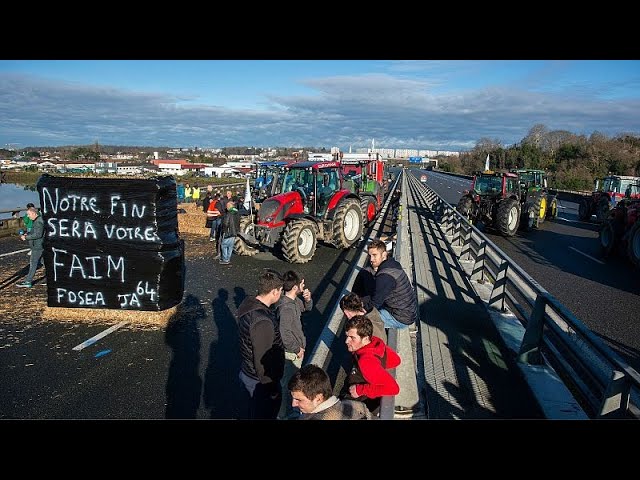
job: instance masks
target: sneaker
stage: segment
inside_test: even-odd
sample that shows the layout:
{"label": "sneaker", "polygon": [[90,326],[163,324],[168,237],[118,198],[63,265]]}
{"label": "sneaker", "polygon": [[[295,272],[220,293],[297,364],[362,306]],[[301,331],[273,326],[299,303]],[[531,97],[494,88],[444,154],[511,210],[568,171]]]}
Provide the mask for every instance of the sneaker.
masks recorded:
{"label": "sneaker", "polygon": [[221,265],[230,265],[230,261],[222,261],[222,260],[218,263]]}
{"label": "sneaker", "polygon": [[21,282],[16,284],[17,287],[31,288],[32,286],[32,284],[28,282]]}
{"label": "sneaker", "polygon": [[213,242],[216,240],[212,237],[210,237],[209,240],[209,242]]}

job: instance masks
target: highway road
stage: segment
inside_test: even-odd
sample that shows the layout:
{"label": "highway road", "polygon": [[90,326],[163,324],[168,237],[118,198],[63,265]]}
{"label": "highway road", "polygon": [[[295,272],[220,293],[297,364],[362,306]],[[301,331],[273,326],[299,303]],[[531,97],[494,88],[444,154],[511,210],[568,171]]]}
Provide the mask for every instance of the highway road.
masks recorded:
{"label": "highway road", "polygon": [[[559,201],[559,217],[554,221],[546,221],[540,229],[529,232],[520,231],[513,237],[509,238],[487,231],[486,235],[492,241],[608,344],[615,351],[631,364],[636,370],[640,371],[640,272],[622,257],[603,258],[600,252],[597,225],[579,221],[577,217],[577,203]],[[413,172],[419,179],[421,174],[427,174],[427,185],[454,207],[465,190],[470,188],[471,180],[431,171],[422,171],[417,169]]]}

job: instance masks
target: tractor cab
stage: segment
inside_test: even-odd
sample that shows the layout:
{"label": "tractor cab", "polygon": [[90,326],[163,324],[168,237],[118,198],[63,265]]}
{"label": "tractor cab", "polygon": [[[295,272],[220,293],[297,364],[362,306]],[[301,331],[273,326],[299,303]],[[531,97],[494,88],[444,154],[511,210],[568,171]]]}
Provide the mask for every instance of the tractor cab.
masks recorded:
{"label": "tractor cab", "polygon": [[281,193],[297,192],[300,196],[304,213],[315,216],[324,216],[330,200],[341,188],[341,181],[338,162],[300,162],[285,167],[282,177]]}
{"label": "tractor cab", "polygon": [[478,172],[475,176],[472,188],[473,192],[476,196],[495,196],[501,198],[506,198],[515,195],[519,196],[520,192],[518,176],[510,173],[499,173],[491,171]]}

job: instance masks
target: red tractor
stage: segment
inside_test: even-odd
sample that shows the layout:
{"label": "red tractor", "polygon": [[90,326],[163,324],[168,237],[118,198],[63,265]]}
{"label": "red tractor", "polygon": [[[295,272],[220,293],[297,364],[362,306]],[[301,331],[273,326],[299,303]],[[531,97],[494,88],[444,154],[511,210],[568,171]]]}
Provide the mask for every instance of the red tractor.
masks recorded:
{"label": "red tractor", "polygon": [[[636,267],[640,267],[640,199],[632,199],[630,195],[617,203],[615,208],[610,211],[608,219],[602,224],[599,234],[600,243],[602,250],[604,256],[608,256],[617,248],[626,252],[629,259]],[[633,185],[636,187],[640,187],[640,185]]]}
{"label": "red tractor", "polygon": [[582,199],[579,204],[579,209],[578,216],[581,221],[589,221],[594,213],[599,223],[605,222],[608,219],[610,210],[621,200],[627,197],[633,199],[640,199],[640,177],[610,175],[604,178],[602,184],[602,188],[600,188],[600,181],[596,180],[594,184],[594,190],[590,196]]}
{"label": "red tractor", "polygon": [[374,221],[381,209],[384,201],[386,186],[384,178],[384,163],[381,159],[379,154],[370,154],[368,159],[348,159],[343,158],[341,161],[341,169],[344,180],[345,187],[358,195],[361,200],[361,209],[363,213],[365,226],[370,225]]}
{"label": "red tractor", "polygon": [[241,233],[236,237],[235,252],[240,255],[252,256],[256,254],[261,246],[272,248],[279,244],[285,259],[291,263],[306,263],[313,257],[319,240],[338,248],[348,248],[359,240],[363,233],[363,216],[361,208],[361,197],[344,187],[340,169],[340,162],[330,162],[299,162],[286,166],[281,181],[281,193],[264,200],[254,222],[253,216],[244,216],[241,220]]}

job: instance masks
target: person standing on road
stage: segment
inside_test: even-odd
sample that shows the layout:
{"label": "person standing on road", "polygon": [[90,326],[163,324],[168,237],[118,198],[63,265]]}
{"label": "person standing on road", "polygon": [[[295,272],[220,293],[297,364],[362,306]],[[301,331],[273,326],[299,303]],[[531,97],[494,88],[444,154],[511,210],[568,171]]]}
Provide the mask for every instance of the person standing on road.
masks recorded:
{"label": "person standing on road", "polygon": [[220,238],[221,248],[221,256],[220,265],[230,265],[230,261],[232,255],[236,237],[240,229],[240,215],[233,201],[228,201],[226,207],[226,211],[222,219]]}
{"label": "person standing on road", "polygon": [[316,365],[308,364],[293,374],[288,383],[288,389],[292,398],[292,406],[298,408],[302,414],[299,420],[358,420],[373,419],[371,414],[364,403],[347,399],[341,400],[334,396],[330,380],[326,372]]}
{"label": "person standing on road", "polygon": [[241,360],[240,380],[250,395],[248,419],[276,419],[282,399],[282,395],[280,382],[284,369],[284,349],[275,312],[270,307],[279,300],[283,289],[283,280],[281,275],[274,270],[266,269],[258,276],[258,293],[256,297],[247,297],[240,305],[237,312]]}
{"label": "person standing on road", "polygon": [[33,222],[31,230],[29,233],[22,234],[20,237],[22,241],[27,241],[31,249],[30,268],[27,276],[25,280],[17,285],[19,287],[31,288],[34,276],[38,267],[41,258],[43,254],[44,226],[44,223],[42,218],[35,207],[31,207],[27,210],[27,214],[32,221]]}
{"label": "person standing on road", "polygon": [[187,183],[185,184],[184,193],[184,197],[185,203],[190,203],[192,200],[193,189],[190,187],[189,183]]}
{"label": "person standing on road", "polygon": [[[25,230],[27,234],[32,230],[33,221],[29,218],[28,214],[24,213],[26,214],[22,217],[23,222],[25,226]],[[32,203],[28,203],[26,206],[27,210],[32,207],[36,206]],[[27,256],[31,256],[31,249],[27,252]]]}
{"label": "person standing on road", "polygon": [[[280,299],[275,305],[276,313],[278,318],[280,331],[285,351],[285,368],[283,377],[281,382],[283,391],[283,400],[278,417],[285,420],[294,413],[291,407],[291,401],[288,383],[292,375],[302,366],[306,345],[306,338],[303,330],[301,318],[303,312],[308,312],[312,310],[313,304],[310,291],[305,286],[305,280],[294,271],[290,270],[283,275],[284,285],[283,294]],[[301,294],[302,299],[298,298]]]}

